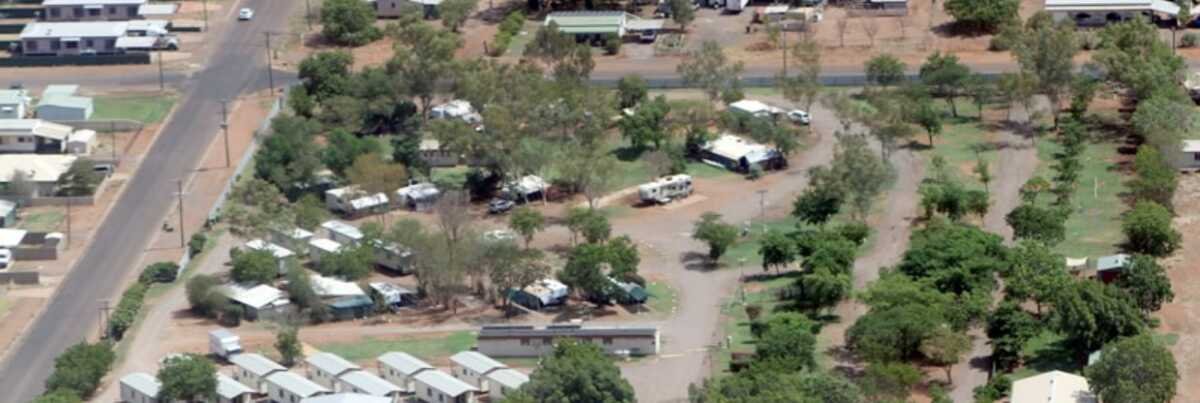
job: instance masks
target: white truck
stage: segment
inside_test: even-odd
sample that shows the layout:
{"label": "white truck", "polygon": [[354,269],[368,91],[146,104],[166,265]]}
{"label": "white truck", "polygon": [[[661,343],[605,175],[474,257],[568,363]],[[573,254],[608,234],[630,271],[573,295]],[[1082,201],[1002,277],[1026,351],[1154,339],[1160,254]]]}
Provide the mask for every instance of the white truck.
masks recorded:
{"label": "white truck", "polygon": [[210,344],[210,353],[215,356],[227,359],[232,356],[240,353],[243,351],[240,345],[240,337],[226,329],[222,328],[213,330],[209,332]]}
{"label": "white truck", "polygon": [[693,192],[692,179],[689,175],[679,175],[673,175],[661,178],[653,182],[640,185],[638,189],[639,198],[643,204],[663,204],[668,203],[674,200],[688,197]]}
{"label": "white truck", "polygon": [[732,13],[739,13],[743,11],[749,3],[749,0],[725,0],[725,11]]}

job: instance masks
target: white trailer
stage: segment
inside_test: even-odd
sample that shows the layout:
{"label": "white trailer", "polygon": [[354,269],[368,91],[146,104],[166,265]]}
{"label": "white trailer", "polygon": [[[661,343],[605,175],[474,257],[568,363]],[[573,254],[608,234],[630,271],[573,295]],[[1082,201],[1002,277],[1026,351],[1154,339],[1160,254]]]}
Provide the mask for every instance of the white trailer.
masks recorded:
{"label": "white trailer", "polygon": [[638,190],[640,199],[643,203],[649,204],[660,203],[668,203],[673,200],[689,197],[693,190],[692,183],[692,178],[688,175],[681,174],[664,177],[653,182],[640,185]]}
{"label": "white trailer", "polygon": [[240,345],[240,337],[226,329],[222,328],[213,330],[209,332],[210,344],[210,353],[221,358],[228,358],[233,355],[241,353],[243,351]]}
{"label": "white trailer", "polygon": [[749,0],[725,0],[725,10],[732,13],[740,13],[745,9],[749,2]]}

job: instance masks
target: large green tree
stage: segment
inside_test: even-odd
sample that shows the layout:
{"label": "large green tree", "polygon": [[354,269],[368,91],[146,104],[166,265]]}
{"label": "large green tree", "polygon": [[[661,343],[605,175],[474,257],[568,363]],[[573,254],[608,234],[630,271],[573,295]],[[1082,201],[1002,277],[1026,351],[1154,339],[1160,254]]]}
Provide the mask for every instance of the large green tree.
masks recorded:
{"label": "large green tree", "polygon": [[278,273],[278,265],[272,252],[265,250],[251,250],[244,251],[233,258],[230,273],[231,277],[235,282],[253,285],[268,283],[275,279]]}
{"label": "large green tree", "polygon": [[837,375],[817,371],[794,372],[775,371],[769,368],[752,368],[728,376],[707,378],[701,386],[692,385],[689,389],[689,400],[694,403],[859,403],[863,401],[862,393],[855,384]]}
{"label": "large green tree", "polygon": [[351,82],[353,78],[351,71],[354,61],[353,56],[350,52],[342,51],[326,51],[312,54],[302,60],[298,68],[298,76],[302,81],[307,95],[312,97],[319,102],[341,95],[345,95],[352,87]]}
{"label": "large green tree", "polygon": [[944,54],[939,51],[931,54],[920,68],[919,75],[921,82],[933,89],[935,95],[946,98],[949,102],[953,116],[958,117],[958,111],[955,99],[962,91],[965,83],[971,74],[968,67],[960,63],[957,56],[949,53]]}
{"label": "large green tree", "polygon": [[692,238],[707,243],[709,248],[708,257],[715,262],[736,242],[738,235],[737,229],[733,226],[723,221],[720,214],[712,212],[706,212],[701,217],[694,225]]}
{"label": "large green tree", "polygon": [[815,357],[816,339],[813,330],[816,324],[803,315],[794,313],[780,313],[770,318],[764,325],[757,338],[755,345],[755,358],[756,362],[779,371],[792,372],[816,368]]}
{"label": "large green tree", "polygon": [[55,359],[54,370],[45,382],[45,390],[68,390],[81,397],[89,397],[97,389],[101,380],[110,369],[115,359],[115,354],[108,343],[102,342],[92,344],[81,342],[68,348]]}
{"label": "large green tree", "polygon": [[1036,78],[1039,90],[1047,96],[1051,103],[1051,113],[1057,127],[1060,109],[1075,80],[1074,56],[1081,51],[1074,24],[1069,21],[1055,22],[1048,12],[1038,12],[1027,20],[1023,27],[1014,24],[1002,34],[1009,44],[1023,70]]}
{"label": "large green tree", "polygon": [[1174,295],[1170,279],[1166,276],[1166,271],[1152,257],[1141,255],[1135,255],[1122,272],[1116,283],[1117,286],[1126,292],[1142,311],[1147,313],[1159,310],[1163,303],[1173,301]]}
{"label": "large green tree", "polygon": [[1087,280],[1078,280],[1071,286],[1059,292],[1052,302],[1052,318],[1056,328],[1067,336],[1068,344],[1081,353],[1091,352],[1118,338],[1135,335],[1144,330],[1146,326],[1145,319],[1132,300],[1118,288],[1100,282]]}
{"label": "large green tree", "polygon": [[1090,387],[1104,402],[1165,403],[1175,400],[1176,388],[1179,376],[1175,360],[1171,352],[1150,334],[1143,334],[1118,341],[1105,347],[1098,362],[1084,369],[1084,375],[1088,378]]}
{"label": "large green tree", "polygon": [[905,80],[905,64],[893,55],[885,53],[874,57],[867,61],[865,65],[865,69],[867,80],[870,84],[881,86],[885,88],[894,85],[901,83]]}
{"label": "large green tree", "polygon": [[1137,154],[1134,161],[1135,178],[1129,185],[1135,199],[1153,201],[1167,207],[1172,206],[1172,201],[1177,186],[1176,171],[1169,161],[1155,147],[1139,147]]}
{"label": "large green tree", "polygon": [[415,20],[402,20],[398,29],[394,29],[389,33],[397,39],[393,49],[393,56],[388,62],[386,68],[395,81],[395,86],[418,99],[420,103],[421,117],[428,117],[433,105],[433,97],[440,82],[452,77],[458,67],[454,57],[456,51],[462,44],[462,39],[450,32],[438,29],[423,21]]}
{"label": "large green tree", "polygon": [[197,354],[187,354],[187,355],[171,357],[164,362],[157,373],[157,378],[161,383],[161,388],[157,398],[166,401],[209,401],[217,399],[217,370],[212,361],[205,357]]}
{"label": "large green tree", "polygon": [[1152,201],[1138,201],[1133,209],[1127,213],[1123,219],[1122,228],[1127,240],[1127,248],[1134,252],[1159,257],[1170,255],[1181,245],[1181,235],[1172,228],[1172,214],[1168,209]]}
{"label": "large green tree", "polygon": [[273,184],[285,194],[293,194],[299,189],[313,182],[314,174],[321,166],[320,152],[314,137],[320,129],[319,124],[301,117],[283,115],[272,120],[270,133],[266,136],[260,149],[256,154],[255,163],[255,175]]}
{"label": "large green tree", "polygon": [[1177,84],[1182,78],[1185,68],[1184,61],[1161,39],[1158,29],[1145,18],[1140,17],[1129,21],[1107,25],[1100,32],[1100,46],[1093,54],[1093,60],[1102,66],[1106,76],[1128,90],[1134,99],[1145,100],[1162,91],[1181,91]]}
{"label": "large green tree", "polygon": [[1051,246],[1058,244],[1065,239],[1066,231],[1065,224],[1066,218],[1061,211],[1054,208],[1040,206],[1032,204],[1022,204],[1006,215],[1006,222],[1013,230],[1015,238],[1035,240]]}
{"label": "large green tree", "polygon": [[521,387],[520,392],[539,403],[583,403],[592,402],[623,403],[636,401],[633,390],[629,383],[621,377],[620,371],[598,346],[565,339],[558,342],[553,353],[543,358],[536,369],[530,374],[530,381]]}
{"label": "large green tree", "polygon": [[945,11],[953,17],[958,24],[969,30],[986,32],[994,30],[1004,24],[1017,18],[1020,4],[1018,0],[945,0],[944,5]]}
{"label": "large green tree", "polygon": [[700,48],[689,53],[686,59],[677,66],[677,71],[682,77],[685,83],[702,89],[712,103],[725,97],[722,95],[738,89],[738,79],[744,69],[743,62],[735,62],[731,63],[720,45],[714,41],[705,41]]}
{"label": "large green tree", "polygon": [[374,26],[376,16],[373,8],[368,3],[355,0],[324,0],[321,9],[322,37],[339,45],[360,46],[375,40],[381,36],[380,30]]}

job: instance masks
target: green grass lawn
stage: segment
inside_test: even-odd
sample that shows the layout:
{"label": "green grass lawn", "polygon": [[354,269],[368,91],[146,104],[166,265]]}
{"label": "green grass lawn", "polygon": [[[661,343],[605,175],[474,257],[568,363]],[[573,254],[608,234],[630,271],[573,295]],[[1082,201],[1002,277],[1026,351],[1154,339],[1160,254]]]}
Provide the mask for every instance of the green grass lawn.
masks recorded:
{"label": "green grass lawn", "polygon": [[750,327],[750,321],[744,307],[748,305],[760,305],[763,309],[763,316],[769,316],[776,307],[783,303],[777,297],[778,291],[791,285],[794,280],[793,276],[782,276],[760,281],[752,280],[746,283],[743,303],[742,296],[742,288],[722,303],[721,309],[723,334],[731,338],[732,342],[730,349],[721,348],[713,349],[714,374],[727,374],[732,352],[754,352],[754,342]]}
{"label": "green grass lawn", "polygon": [[25,230],[39,232],[48,232],[57,230],[66,217],[63,211],[55,210],[49,210],[27,215],[20,220],[17,227]]}
{"label": "green grass lawn", "polygon": [[468,331],[459,331],[444,337],[424,338],[407,338],[387,339],[367,337],[358,342],[350,343],[338,343],[315,346],[320,350],[336,354],[350,361],[361,361],[373,359],[384,353],[391,351],[403,351],[427,360],[433,360],[448,357],[456,353],[469,349],[476,344],[476,334]]}
{"label": "green grass lawn", "polygon": [[517,34],[512,37],[505,55],[515,57],[519,57],[523,55],[528,44],[533,38],[537,30],[541,26],[535,21],[526,21],[521,30]]}
{"label": "green grass lawn", "polygon": [[[1125,180],[1112,160],[1116,155],[1117,143],[1102,139],[1088,142],[1080,158],[1082,168],[1072,201],[1071,214],[1066,223],[1066,236],[1064,241],[1056,246],[1056,251],[1068,257],[1093,257],[1115,253],[1118,249],[1117,244],[1123,241],[1121,226],[1121,215],[1127,207],[1120,198],[1120,194],[1126,192]],[[1038,140],[1039,160],[1052,162],[1054,154],[1062,148],[1051,138],[1045,137]],[[1050,163],[1042,163],[1035,173],[1050,181],[1054,175]],[[1044,195],[1040,200],[1050,200],[1053,195]]]}
{"label": "green grass lawn", "polygon": [[444,189],[461,189],[466,182],[468,173],[470,169],[466,166],[455,166],[457,167],[434,168],[431,171],[431,176],[430,181],[435,184]]}
{"label": "green grass lawn", "polygon": [[1051,330],[1045,330],[1041,333],[1027,342],[1022,351],[1024,366],[1013,373],[1010,378],[1016,380],[1052,370],[1060,370],[1066,372],[1077,372],[1082,369],[1072,355],[1071,347],[1067,344],[1064,336]]}
{"label": "green grass lawn", "polygon": [[[946,161],[946,171],[951,177],[956,178],[969,189],[983,190],[984,186],[973,170],[979,160],[986,161],[993,175],[997,172],[996,159],[997,153],[987,135],[989,130],[979,119],[979,114],[976,108],[966,106],[964,102],[958,102],[959,117],[950,116],[949,104],[938,100],[935,104],[945,113],[943,130],[940,135],[934,137],[933,148],[925,152],[927,161],[931,162],[935,156],[939,156]],[[914,134],[913,140],[928,141],[927,133],[920,129]],[[926,176],[932,177],[932,163]]]}
{"label": "green grass lawn", "polygon": [[[748,268],[761,266],[761,257],[758,252],[760,245],[759,239],[768,231],[777,230],[789,232],[796,228],[798,222],[796,218],[789,216],[784,218],[769,221],[765,223],[755,221],[751,221],[751,229],[748,236],[742,238],[720,258],[720,263],[728,267],[736,267],[744,262]],[[730,223],[741,230],[743,223]]]}
{"label": "green grass lawn", "polygon": [[94,107],[94,112],[91,119],[95,120],[116,119],[126,119],[138,121],[149,124],[161,122],[175,103],[176,97],[172,95],[114,95],[112,96],[103,96],[95,98]]}
{"label": "green grass lawn", "polygon": [[650,299],[646,302],[646,306],[656,313],[664,315],[670,314],[676,309],[678,302],[678,295],[677,290],[665,283],[657,282],[649,282],[646,287],[647,292],[651,295]]}

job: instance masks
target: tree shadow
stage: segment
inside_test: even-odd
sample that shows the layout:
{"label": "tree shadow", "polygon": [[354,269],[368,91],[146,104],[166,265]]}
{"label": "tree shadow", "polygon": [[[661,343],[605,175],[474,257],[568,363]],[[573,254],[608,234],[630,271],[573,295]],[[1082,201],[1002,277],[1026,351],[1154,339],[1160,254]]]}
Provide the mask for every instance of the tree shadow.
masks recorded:
{"label": "tree shadow", "polygon": [[[1076,357],[1075,350],[1068,340],[1062,339],[1042,346],[1032,351],[1028,358],[1024,361],[1024,366],[1039,373],[1055,370],[1059,370],[1067,372],[1076,372],[1083,368]],[[970,364],[975,365],[974,361]]]}
{"label": "tree shadow", "polygon": [[719,264],[709,259],[708,255],[703,253],[692,251],[682,252],[679,260],[686,270],[706,272],[714,271],[719,269]]}
{"label": "tree shadow", "polygon": [[610,153],[619,160],[625,162],[630,162],[638,160],[646,151],[646,148],[642,147],[622,146],[623,147],[614,148]]}

